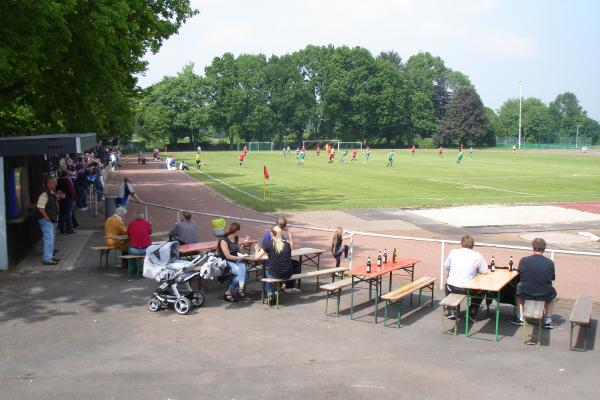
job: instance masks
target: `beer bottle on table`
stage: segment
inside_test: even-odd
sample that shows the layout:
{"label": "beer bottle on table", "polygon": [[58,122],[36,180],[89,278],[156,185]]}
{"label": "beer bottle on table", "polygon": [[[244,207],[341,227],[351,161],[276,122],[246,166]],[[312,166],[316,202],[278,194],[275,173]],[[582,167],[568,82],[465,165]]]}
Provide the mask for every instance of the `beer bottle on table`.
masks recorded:
{"label": "beer bottle on table", "polygon": [[388,256],[387,251],[387,249],[384,249],[383,258],[383,263],[387,263]]}
{"label": "beer bottle on table", "polygon": [[371,272],[371,262],[370,255],[367,260],[366,272],[369,273]]}
{"label": "beer bottle on table", "polygon": [[491,262],[490,266],[491,272],[495,272],[495,268],[496,269],[494,256],[492,256]]}
{"label": "beer bottle on table", "polygon": [[513,264],[514,266],[513,258],[514,257],[510,256],[509,263],[509,271],[513,271]]}
{"label": "beer bottle on table", "polygon": [[397,253],[396,248],[394,248],[392,258],[392,262],[395,263],[397,258]]}
{"label": "beer bottle on table", "polygon": [[382,263],[382,256],[381,251],[379,251],[377,259],[377,266],[380,267]]}

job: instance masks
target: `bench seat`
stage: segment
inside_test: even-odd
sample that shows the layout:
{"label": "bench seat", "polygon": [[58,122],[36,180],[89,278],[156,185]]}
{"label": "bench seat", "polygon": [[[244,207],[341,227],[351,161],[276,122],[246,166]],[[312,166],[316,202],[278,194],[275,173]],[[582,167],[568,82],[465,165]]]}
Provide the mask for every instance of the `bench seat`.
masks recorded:
{"label": "bench seat", "polygon": [[326,291],[326,303],[325,312],[328,316],[328,302],[329,294],[336,291],[337,297],[337,301],[336,316],[339,316],[340,300],[341,294],[341,290],[344,288],[352,285],[352,278],[343,279],[324,285],[320,286],[320,288]]}
{"label": "bench seat", "polygon": [[134,263],[136,267],[136,273],[137,279],[140,279],[140,273],[143,268],[139,268],[138,261],[140,260],[144,260],[145,256],[146,255],[131,255],[127,254],[129,255],[123,255],[119,256],[120,259],[127,260],[128,266],[128,277],[130,278],[132,277],[133,267]]}
{"label": "bench seat", "polygon": [[458,324],[460,319],[460,311],[461,303],[466,299],[466,294],[450,293],[445,298],[440,301],[439,305],[442,306],[442,333],[446,333],[445,324],[445,320],[446,318],[445,313],[445,309],[453,309],[455,313],[454,327],[453,332],[454,335],[457,335],[458,328]]}
{"label": "bench seat", "polygon": [[95,251],[98,251],[100,256],[99,259],[99,269],[103,268],[102,267],[102,258],[105,257],[105,268],[107,271],[108,267],[108,260],[110,252],[115,249],[114,247],[106,246],[92,246],[91,249]]}
{"label": "bench seat", "polygon": [[332,268],[319,270],[296,274],[287,279],[275,278],[262,278],[261,280],[263,283],[262,300],[263,304],[265,300],[265,295],[266,289],[265,284],[276,284],[276,308],[279,308],[279,300],[281,285],[284,282],[289,281],[298,280],[310,277],[316,277],[326,275],[331,275],[333,280],[337,273],[346,271],[349,269],[345,267],[340,267],[336,268]]}
{"label": "bench seat", "polygon": [[[384,326],[387,326],[388,314],[388,304],[400,301],[405,297],[410,295],[419,289],[419,306],[421,306],[421,296],[423,288],[429,288],[431,291],[431,298],[430,303],[433,308],[434,284],[437,279],[429,277],[422,277],[414,281],[381,296],[384,301],[385,299],[384,321]],[[401,312],[401,306],[398,312],[397,328],[400,328]]]}
{"label": "bench seat", "polygon": [[[538,321],[538,331],[536,345],[539,346],[541,341],[542,323],[544,316],[545,301],[533,300],[525,300],[523,308],[523,313],[522,317],[524,322],[522,328],[523,343],[526,343],[526,338],[525,329],[527,325],[527,320],[529,319]],[[533,335],[534,334],[530,335],[530,339],[532,339]]]}
{"label": "bench seat", "polygon": [[[577,296],[575,304],[570,314],[569,321],[571,326],[570,333],[570,350],[583,351],[587,350],[587,340],[589,327],[591,320],[591,316],[593,304],[593,300],[591,295],[581,294]],[[578,325],[585,328],[584,335],[584,347],[581,349],[574,347],[572,343],[573,329],[575,325]]]}

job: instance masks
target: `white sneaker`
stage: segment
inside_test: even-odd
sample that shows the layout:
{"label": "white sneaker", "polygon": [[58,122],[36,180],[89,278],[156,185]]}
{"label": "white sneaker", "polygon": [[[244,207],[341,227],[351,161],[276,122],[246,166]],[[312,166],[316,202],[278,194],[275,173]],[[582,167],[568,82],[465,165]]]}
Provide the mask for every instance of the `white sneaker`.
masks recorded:
{"label": "white sneaker", "polygon": [[288,289],[284,289],[285,293],[300,293],[301,291],[301,289],[297,288],[286,288]]}

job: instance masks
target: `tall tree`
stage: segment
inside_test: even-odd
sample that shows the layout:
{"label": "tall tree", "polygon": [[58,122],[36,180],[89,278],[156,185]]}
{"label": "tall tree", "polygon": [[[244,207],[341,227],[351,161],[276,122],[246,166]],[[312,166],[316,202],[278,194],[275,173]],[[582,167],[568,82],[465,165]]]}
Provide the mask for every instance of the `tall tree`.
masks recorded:
{"label": "tall tree", "polygon": [[580,105],[576,95],[570,92],[566,92],[558,95],[555,100],[550,103],[548,107],[551,115],[558,127],[560,136],[574,136],[578,125],[582,125],[586,117],[585,113]]}
{"label": "tall tree", "polygon": [[143,72],[147,66],[143,57],[148,50],[156,53],[164,40],[177,32],[182,24],[197,12],[190,7],[189,0],[103,0],[89,1],[23,0],[0,2],[0,129],[1,134],[20,134],[48,131],[94,131],[103,134],[127,132],[131,130],[133,118],[131,99],[135,95],[136,81],[134,75]]}
{"label": "tall tree", "polygon": [[482,102],[476,91],[471,87],[462,87],[457,90],[447,108],[445,117],[441,121],[434,138],[438,143],[446,145],[462,143],[480,145],[485,142],[487,131],[487,119],[485,110]]}

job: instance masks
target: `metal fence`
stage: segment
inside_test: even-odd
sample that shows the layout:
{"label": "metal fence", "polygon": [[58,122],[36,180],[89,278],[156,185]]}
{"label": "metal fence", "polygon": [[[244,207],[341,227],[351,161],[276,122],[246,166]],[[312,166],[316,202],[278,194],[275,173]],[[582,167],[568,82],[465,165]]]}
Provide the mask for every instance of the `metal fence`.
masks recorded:
{"label": "metal fence", "polygon": [[[553,150],[576,149],[581,149],[583,146],[588,148],[592,146],[592,138],[581,136],[577,137],[573,136],[574,137],[561,137],[557,142],[551,143],[522,143],[520,148],[527,149]],[[496,147],[505,148],[511,148],[514,146],[518,146],[518,139],[515,137],[496,137]]]}
{"label": "metal fence", "polygon": [[[358,231],[353,231],[355,236],[373,237],[384,239],[389,239],[413,242],[424,242],[439,245],[439,264],[440,288],[443,288],[444,278],[444,264],[446,253],[448,247],[460,245],[460,241],[454,240],[425,238],[421,237],[404,236]],[[151,203],[143,202],[144,210],[146,217],[150,219],[149,209],[152,207],[165,210],[169,210],[173,212],[175,222],[179,221],[181,211],[187,211],[193,214],[203,216],[261,224],[267,226],[273,225],[273,221],[269,221],[257,219],[236,216],[189,210],[182,210],[174,207]],[[600,257],[600,253],[596,252],[591,252],[564,250],[548,248],[546,252],[550,254],[550,258],[554,261],[556,254],[576,256],[583,256]],[[503,244],[477,242],[477,247],[505,250],[512,250],[530,252],[531,247],[507,245]],[[288,226],[300,229],[334,233],[333,229],[294,224],[289,223]]]}

